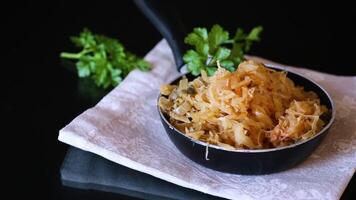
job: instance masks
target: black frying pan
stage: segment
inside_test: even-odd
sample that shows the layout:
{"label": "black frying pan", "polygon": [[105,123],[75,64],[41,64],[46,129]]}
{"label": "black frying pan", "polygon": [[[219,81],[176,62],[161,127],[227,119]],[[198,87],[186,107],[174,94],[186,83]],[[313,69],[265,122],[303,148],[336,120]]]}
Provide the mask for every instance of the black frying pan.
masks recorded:
{"label": "black frying pan", "polygon": [[[266,174],[280,171],[288,169],[296,165],[306,159],[317,147],[328,132],[335,118],[335,109],[334,104],[330,96],[321,86],[297,73],[288,71],[287,76],[294,81],[297,85],[304,86],[305,90],[314,91],[319,97],[322,104],[326,105],[331,112],[327,115],[323,116],[327,122],[325,126],[321,131],[311,138],[288,146],[268,149],[250,150],[228,150],[218,146],[212,145],[190,138],[170,124],[167,116],[158,108],[162,123],[171,140],[180,151],[186,156],[192,160],[206,167],[225,172],[241,174]],[[186,47],[183,42],[186,34],[178,17],[174,16],[174,11],[168,11],[167,8],[154,1],[134,0],[138,7],[160,32],[168,42],[173,52],[178,71],[183,67],[183,63],[182,56],[186,49]],[[178,84],[180,77],[169,84]],[[280,71],[281,69],[266,65],[269,67]],[[188,75],[188,79],[192,80],[194,78]]]}

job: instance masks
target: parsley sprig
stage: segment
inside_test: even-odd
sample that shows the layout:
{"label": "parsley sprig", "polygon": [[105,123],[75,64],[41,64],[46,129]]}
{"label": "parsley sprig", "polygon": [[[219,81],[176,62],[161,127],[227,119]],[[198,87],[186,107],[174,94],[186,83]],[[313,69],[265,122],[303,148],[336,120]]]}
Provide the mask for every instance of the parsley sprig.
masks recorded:
{"label": "parsley sprig", "polygon": [[183,57],[184,62],[187,64],[187,68],[190,73],[196,76],[200,74],[201,70],[205,70],[209,76],[213,75],[217,69],[217,61],[220,61],[220,66],[230,71],[235,71],[238,64],[244,60],[244,53],[249,51],[253,43],[261,40],[259,36],[263,29],[260,25],[252,29],[249,33],[245,33],[242,28],[238,28],[234,36],[230,39],[229,32],[225,30],[219,25],[214,25],[208,33],[207,28],[194,28],[192,33],[188,34],[184,41],[185,43],[195,47],[195,49],[188,50]]}
{"label": "parsley sprig", "polygon": [[107,88],[110,86],[117,86],[127,75],[131,71],[136,68],[145,71],[149,70],[150,66],[148,62],[125,50],[124,46],[117,40],[102,35],[94,34],[88,29],[85,28],[80,34],[79,36],[74,36],[69,39],[78,47],[83,49],[77,53],[71,53],[63,52],[60,54],[60,58],[77,60],[76,66],[79,77],[91,77],[99,87]]}

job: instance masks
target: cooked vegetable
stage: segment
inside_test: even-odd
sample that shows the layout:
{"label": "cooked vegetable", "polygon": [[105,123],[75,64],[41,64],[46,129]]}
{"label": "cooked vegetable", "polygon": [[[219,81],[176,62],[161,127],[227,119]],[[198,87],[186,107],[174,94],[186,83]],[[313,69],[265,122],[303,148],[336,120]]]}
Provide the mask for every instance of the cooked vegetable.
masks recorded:
{"label": "cooked vegetable", "polygon": [[219,60],[222,67],[232,72],[236,70],[236,68],[244,59],[244,53],[249,51],[253,43],[260,40],[259,36],[263,29],[261,26],[253,28],[248,34],[244,33],[243,29],[238,28],[233,38],[230,38],[228,32],[218,25],[214,25],[208,34],[207,28],[194,28],[193,32],[189,34],[185,39],[185,43],[195,47],[195,49],[189,50],[186,52],[183,58],[187,66],[188,71],[192,74],[196,76],[200,75],[201,70],[205,70],[209,76],[213,75],[217,69],[217,61]]}
{"label": "cooked vegetable", "polygon": [[[257,149],[284,146],[312,137],[326,124],[319,117],[328,110],[324,105],[320,105],[320,101],[315,93],[310,91],[304,91],[303,87],[297,86],[286,76],[286,72],[269,69],[262,64],[250,60],[241,63],[236,72],[230,72],[220,66],[214,76],[208,77],[204,70],[201,76],[190,82],[185,78],[181,79],[178,85],[165,85],[161,87],[161,96],[159,100],[159,105],[162,111],[167,114],[172,125],[192,138],[229,149]],[[195,93],[187,92],[192,89]]]}
{"label": "cooked vegetable", "polygon": [[91,77],[95,82],[97,86],[105,88],[118,85],[127,75],[131,71],[136,68],[145,71],[149,70],[150,66],[148,62],[125,50],[124,46],[117,40],[101,35],[93,34],[89,29],[84,29],[78,37],[71,37],[71,41],[78,47],[83,49],[78,53],[70,53],[62,52],[60,55],[61,58],[77,60],[76,65],[79,77]]}

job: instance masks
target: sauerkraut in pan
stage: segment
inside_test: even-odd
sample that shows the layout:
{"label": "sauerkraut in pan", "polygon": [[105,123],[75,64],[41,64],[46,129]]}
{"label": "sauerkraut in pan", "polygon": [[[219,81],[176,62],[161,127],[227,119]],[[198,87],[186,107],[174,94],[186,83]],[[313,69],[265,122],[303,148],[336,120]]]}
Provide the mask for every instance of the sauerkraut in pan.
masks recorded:
{"label": "sauerkraut in pan", "polygon": [[229,149],[258,149],[285,146],[311,137],[321,130],[325,123],[319,116],[328,111],[324,105],[320,105],[320,101],[317,95],[311,91],[304,91],[303,87],[297,86],[286,76],[287,72],[270,69],[259,63],[249,60],[240,64],[235,72],[231,72],[219,67],[215,75],[208,77],[203,71],[201,76],[190,82],[185,77],[181,79],[178,85],[162,85],[161,90],[161,96],[159,100],[159,105],[163,113],[167,115],[171,124],[186,135],[192,138]]}

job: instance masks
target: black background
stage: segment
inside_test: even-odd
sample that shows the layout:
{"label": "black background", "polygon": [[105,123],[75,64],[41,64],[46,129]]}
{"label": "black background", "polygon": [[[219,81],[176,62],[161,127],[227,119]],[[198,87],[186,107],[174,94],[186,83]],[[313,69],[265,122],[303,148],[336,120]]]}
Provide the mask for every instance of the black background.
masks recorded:
{"label": "black background", "polygon": [[[65,154],[67,146],[57,141],[58,131],[76,116],[97,102],[106,91],[99,92],[96,98],[81,89],[82,82],[76,76],[62,65],[58,56],[61,51],[75,51],[68,38],[79,33],[83,27],[88,27],[95,32],[118,38],[129,50],[143,56],[161,39],[160,35],[136,8],[131,1],[75,1],[55,1],[37,2],[25,1],[15,2],[8,6],[2,6],[2,49],[1,80],[2,84],[1,109],[3,116],[3,157],[9,162],[5,162],[6,191],[11,191],[11,196],[24,195],[38,198],[53,199],[128,199],[130,198],[113,194],[91,191],[83,191],[67,188],[60,185],[59,168]],[[353,5],[337,1],[329,3],[321,2],[313,4],[299,1],[279,3],[251,1],[216,1],[172,1],[171,5],[181,18],[189,31],[196,26],[211,26],[217,23],[233,32],[237,26],[249,29],[256,25],[264,26],[262,41],[256,45],[250,53],[281,63],[308,68],[329,73],[343,75],[356,75],[356,66],[354,61],[356,41],[356,10]],[[350,190],[355,190],[354,179],[344,195],[343,199],[356,199]]]}

